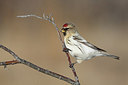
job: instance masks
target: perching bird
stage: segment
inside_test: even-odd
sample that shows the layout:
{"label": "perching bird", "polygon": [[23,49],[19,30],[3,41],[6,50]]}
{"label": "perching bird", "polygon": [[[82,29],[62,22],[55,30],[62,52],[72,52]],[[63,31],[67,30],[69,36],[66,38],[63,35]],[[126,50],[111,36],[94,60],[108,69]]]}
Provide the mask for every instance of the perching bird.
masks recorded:
{"label": "perching bird", "polygon": [[75,57],[77,59],[76,62],[76,63],[80,63],[85,60],[88,60],[94,57],[99,56],[104,56],[111,57],[115,59],[118,59],[119,61],[119,57],[114,55],[112,55],[108,53],[104,50],[99,48],[92,44],[86,41],[78,32],[74,24],[70,23],[66,23],[62,26],[64,27],[61,29],[62,34],[63,32],[64,38],[64,43],[66,47],[66,48],[72,57]]}

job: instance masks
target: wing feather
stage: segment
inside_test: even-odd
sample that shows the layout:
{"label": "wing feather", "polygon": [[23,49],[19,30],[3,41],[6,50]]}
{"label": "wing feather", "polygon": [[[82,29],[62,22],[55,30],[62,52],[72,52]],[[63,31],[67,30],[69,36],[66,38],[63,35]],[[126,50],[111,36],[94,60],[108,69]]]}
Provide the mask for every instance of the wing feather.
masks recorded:
{"label": "wing feather", "polygon": [[86,41],[83,37],[79,36],[73,36],[73,39],[76,40],[76,41],[81,43],[93,49],[100,51],[106,52],[106,51],[100,48],[99,48],[96,46]]}

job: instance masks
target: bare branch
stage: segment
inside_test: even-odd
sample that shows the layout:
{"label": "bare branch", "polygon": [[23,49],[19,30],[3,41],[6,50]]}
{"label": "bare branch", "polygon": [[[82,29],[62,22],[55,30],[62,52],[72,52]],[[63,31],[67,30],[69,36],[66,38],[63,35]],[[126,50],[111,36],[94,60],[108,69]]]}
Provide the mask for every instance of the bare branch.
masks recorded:
{"label": "bare branch", "polygon": [[43,15],[42,17],[35,15],[32,14],[28,15],[24,15],[18,16],[16,17],[22,18],[33,17],[37,17],[35,18],[46,20],[53,24],[55,27],[57,31],[59,39],[60,39],[61,43],[63,43],[63,42],[59,29],[55,23],[55,21],[53,17],[51,16],[53,15],[48,16],[44,14]]}
{"label": "bare branch", "polygon": [[0,62],[0,66],[4,66],[4,68],[6,68],[8,64],[9,65],[14,65],[20,63],[20,62],[16,60],[14,60],[10,61]]}
{"label": "bare branch", "polygon": [[20,63],[20,62],[16,60],[14,60],[10,61],[0,62],[0,66],[13,65]]}
{"label": "bare branch", "polygon": [[31,17],[35,17],[41,19],[42,19],[44,18],[31,14],[29,15],[17,16],[18,17],[22,18]]}
{"label": "bare branch", "polygon": [[[54,18],[50,15],[51,16],[48,16],[44,14],[43,15],[42,17],[35,15],[32,14],[30,15],[16,16],[19,17],[23,18],[30,17],[35,17],[41,19],[47,20],[48,21],[54,25],[58,34],[59,39],[61,42],[63,49],[67,48],[66,47],[63,40],[62,39],[61,34],[59,30],[59,29],[55,23],[55,22]],[[80,85],[78,77],[74,67],[73,65],[72,67],[70,67],[72,71],[74,75],[75,79],[75,80],[77,83],[77,85]],[[65,52],[66,55],[68,59],[69,65],[70,66],[71,66],[72,63],[68,52]]]}
{"label": "bare branch", "polygon": [[62,75],[56,73],[48,70],[40,67],[32,63],[20,58],[21,57],[19,57],[12,51],[6,47],[2,45],[0,45],[0,49],[1,48],[11,54],[16,60],[3,62],[0,62],[0,66],[4,66],[9,65],[19,64],[20,63],[30,67],[31,68],[32,68],[40,72],[51,76],[56,78],[67,82],[73,85],[78,85],[77,82],[76,82],[73,80],[69,78]]}

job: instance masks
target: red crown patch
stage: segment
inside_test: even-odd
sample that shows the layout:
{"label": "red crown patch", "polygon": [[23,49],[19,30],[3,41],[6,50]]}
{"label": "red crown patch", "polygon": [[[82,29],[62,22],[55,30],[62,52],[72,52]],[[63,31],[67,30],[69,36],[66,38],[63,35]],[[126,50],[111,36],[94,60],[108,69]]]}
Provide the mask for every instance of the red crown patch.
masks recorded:
{"label": "red crown patch", "polygon": [[67,27],[68,25],[69,24],[64,24],[63,27]]}

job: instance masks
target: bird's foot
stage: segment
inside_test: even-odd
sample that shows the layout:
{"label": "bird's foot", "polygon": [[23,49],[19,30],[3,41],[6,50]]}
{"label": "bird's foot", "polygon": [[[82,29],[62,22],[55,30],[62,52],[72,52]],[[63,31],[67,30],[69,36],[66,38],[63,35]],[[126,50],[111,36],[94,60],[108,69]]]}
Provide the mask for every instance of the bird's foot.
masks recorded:
{"label": "bird's foot", "polygon": [[72,62],[69,66],[70,68],[74,67],[74,66],[77,62],[73,63]]}
{"label": "bird's foot", "polygon": [[71,51],[71,50],[67,48],[63,48],[63,52],[67,52],[66,53],[70,51]]}

